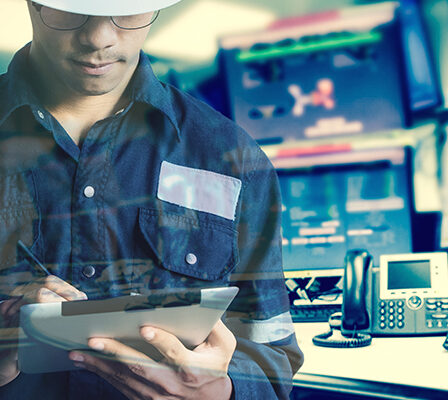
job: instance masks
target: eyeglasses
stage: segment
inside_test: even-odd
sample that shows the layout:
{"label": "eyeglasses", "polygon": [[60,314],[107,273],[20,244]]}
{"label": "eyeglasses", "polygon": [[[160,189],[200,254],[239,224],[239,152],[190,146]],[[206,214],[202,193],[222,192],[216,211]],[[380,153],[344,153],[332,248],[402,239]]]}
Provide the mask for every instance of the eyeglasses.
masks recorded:
{"label": "eyeglasses", "polygon": [[[86,24],[90,17],[89,15],[85,15],[62,11],[31,2],[33,6],[40,15],[42,22],[48,27],[55,30],[64,31],[76,30],[79,29]],[[160,11],[159,11],[134,15],[124,16],[114,16],[109,17],[115,26],[121,29],[128,30],[137,30],[150,26],[157,18]]]}

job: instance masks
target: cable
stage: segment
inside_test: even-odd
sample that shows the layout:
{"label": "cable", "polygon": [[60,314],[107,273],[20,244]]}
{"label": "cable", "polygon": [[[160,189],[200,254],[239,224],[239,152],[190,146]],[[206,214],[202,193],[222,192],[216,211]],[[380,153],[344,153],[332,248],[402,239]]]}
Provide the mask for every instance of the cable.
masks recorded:
{"label": "cable", "polygon": [[331,315],[329,319],[330,330],[322,334],[319,334],[313,337],[312,342],[317,346],[323,347],[342,348],[354,348],[365,347],[371,344],[372,339],[370,334],[366,334],[353,332],[353,336],[350,338],[343,336],[340,330],[341,325],[342,313],[338,312]]}

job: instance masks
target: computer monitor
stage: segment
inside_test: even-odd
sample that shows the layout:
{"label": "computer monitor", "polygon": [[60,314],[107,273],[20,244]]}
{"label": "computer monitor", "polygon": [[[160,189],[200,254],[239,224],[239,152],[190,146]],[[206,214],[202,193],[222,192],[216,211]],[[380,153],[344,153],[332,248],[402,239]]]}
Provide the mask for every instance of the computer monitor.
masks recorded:
{"label": "computer monitor", "polygon": [[323,155],[300,158],[300,167],[278,170],[283,202],[282,224],[283,244],[283,261],[286,277],[327,276],[342,274],[346,252],[351,249],[366,249],[373,257],[375,266],[379,265],[379,257],[383,254],[412,252],[411,214],[413,207],[410,160],[409,151],[403,148],[395,148],[341,153],[337,155]]}

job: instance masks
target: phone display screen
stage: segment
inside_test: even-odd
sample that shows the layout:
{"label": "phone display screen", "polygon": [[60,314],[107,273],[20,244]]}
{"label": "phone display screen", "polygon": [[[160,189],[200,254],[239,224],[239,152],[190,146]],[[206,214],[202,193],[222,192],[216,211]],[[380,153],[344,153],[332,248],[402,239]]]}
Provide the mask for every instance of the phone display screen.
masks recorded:
{"label": "phone display screen", "polygon": [[388,290],[407,289],[418,289],[431,288],[431,279],[430,260],[417,260],[415,261],[390,261],[388,264]]}

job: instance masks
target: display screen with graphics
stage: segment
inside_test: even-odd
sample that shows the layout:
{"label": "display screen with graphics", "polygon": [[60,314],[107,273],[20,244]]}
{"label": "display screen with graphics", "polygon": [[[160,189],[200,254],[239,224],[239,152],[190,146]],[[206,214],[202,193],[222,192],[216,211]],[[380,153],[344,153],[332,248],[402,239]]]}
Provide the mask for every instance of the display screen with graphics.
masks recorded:
{"label": "display screen with graphics", "polygon": [[431,288],[431,275],[430,260],[416,260],[412,261],[390,261],[388,264],[388,290],[405,289],[418,289]]}
{"label": "display screen with graphics", "polygon": [[[285,271],[322,270],[342,268],[347,251],[353,249],[367,249],[377,263],[382,254],[405,253],[412,251],[411,232],[412,183],[410,179],[410,159],[405,150],[400,147],[395,149],[375,149],[375,156],[363,151],[342,152],[337,155],[320,155],[297,157],[301,163],[300,168],[278,169],[283,205],[282,221],[283,251],[283,263]],[[369,162],[364,161],[371,156]]]}

